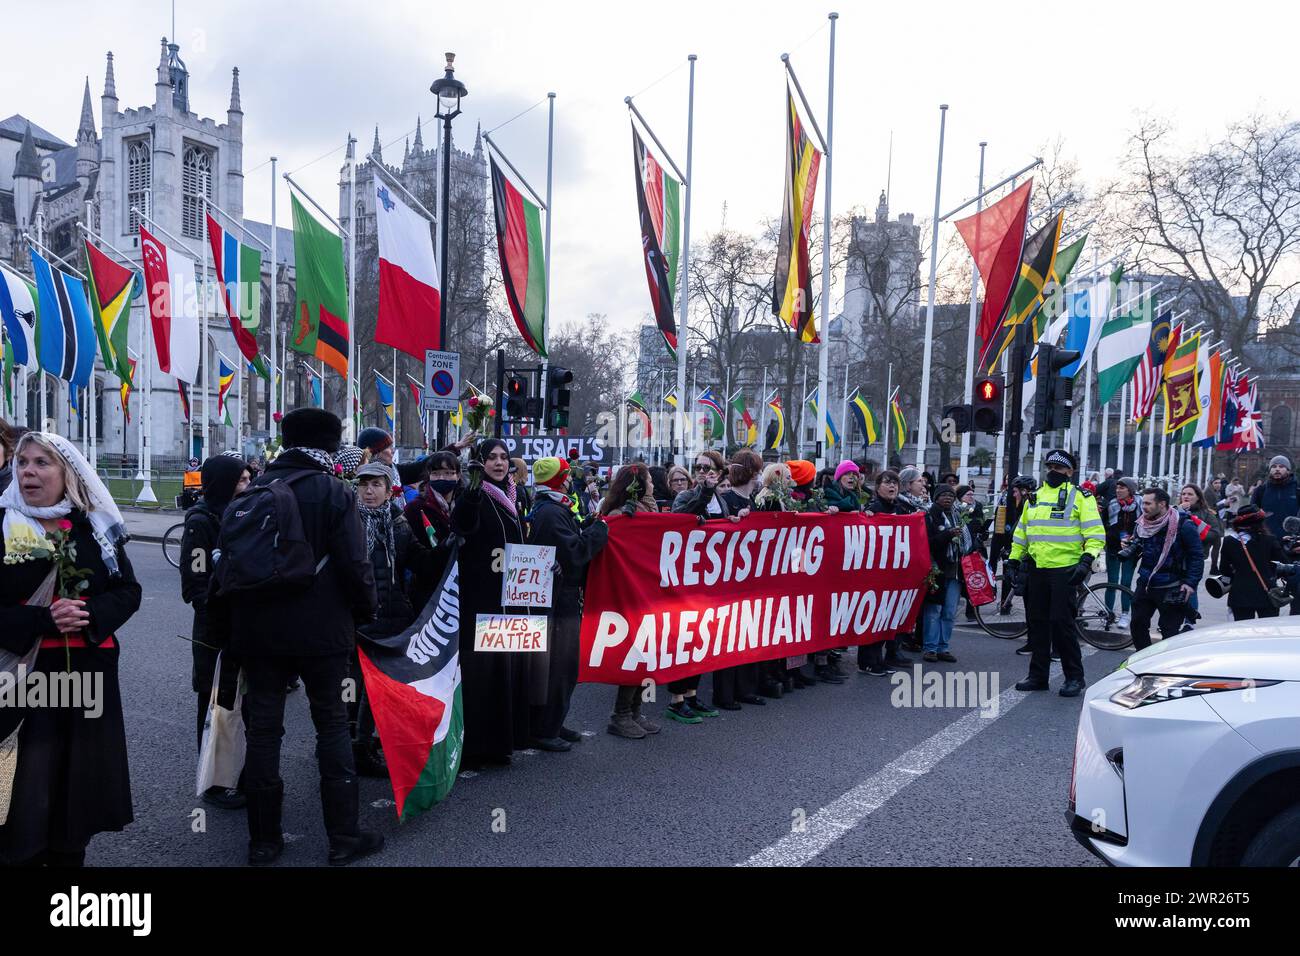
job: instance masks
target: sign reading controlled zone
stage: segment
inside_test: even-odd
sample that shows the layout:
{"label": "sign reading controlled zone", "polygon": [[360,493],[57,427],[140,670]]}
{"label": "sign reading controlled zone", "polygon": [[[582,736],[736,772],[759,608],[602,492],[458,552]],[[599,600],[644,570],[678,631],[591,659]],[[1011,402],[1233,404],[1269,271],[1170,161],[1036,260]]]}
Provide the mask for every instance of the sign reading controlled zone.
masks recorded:
{"label": "sign reading controlled zone", "polygon": [[429,349],[425,351],[422,409],[439,412],[453,412],[458,408],[460,391],[459,353]]}

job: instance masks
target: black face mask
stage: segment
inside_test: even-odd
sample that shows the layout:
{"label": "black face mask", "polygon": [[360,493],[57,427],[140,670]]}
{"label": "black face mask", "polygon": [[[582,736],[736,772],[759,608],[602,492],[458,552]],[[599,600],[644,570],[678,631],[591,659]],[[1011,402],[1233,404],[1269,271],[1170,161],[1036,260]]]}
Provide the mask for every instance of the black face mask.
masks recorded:
{"label": "black face mask", "polygon": [[459,487],[459,481],[452,479],[443,479],[439,480],[432,480],[430,483],[431,487],[438,493],[445,496],[454,491]]}
{"label": "black face mask", "polygon": [[1054,489],[1058,488],[1066,482],[1067,478],[1061,473],[1052,471],[1047,473],[1045,477],[1045,484]]}

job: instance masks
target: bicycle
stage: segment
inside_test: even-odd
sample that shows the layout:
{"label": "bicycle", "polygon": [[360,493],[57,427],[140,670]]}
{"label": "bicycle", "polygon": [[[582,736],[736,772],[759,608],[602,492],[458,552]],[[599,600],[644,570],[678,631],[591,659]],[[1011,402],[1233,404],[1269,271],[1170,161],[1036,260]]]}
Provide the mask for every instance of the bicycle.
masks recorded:
{"label": "bicycle", "polygon": [[[1099,649],[1115,651],[1124,649],[1132,644],[1132,637],[1127,627],[1120,627],[1119,622],[1124,606],[1132,604],[1133,592],[1131,588],[1115,583],[1090,584],[1085,582],[1078,588],[1078,609],[1076,620],[1081,638]],[[994,637],[1009,640],[1026,638],[1028,631],[1023,599],[1008,593],[996,602],[975,608],[976,621],[985,632]]]}
{"label": "bicycle", "polygon": [[182,537],[185,523],[181,522],[169,527],[162,537],[161,545],[165,559],[175,568],[180,569]]}

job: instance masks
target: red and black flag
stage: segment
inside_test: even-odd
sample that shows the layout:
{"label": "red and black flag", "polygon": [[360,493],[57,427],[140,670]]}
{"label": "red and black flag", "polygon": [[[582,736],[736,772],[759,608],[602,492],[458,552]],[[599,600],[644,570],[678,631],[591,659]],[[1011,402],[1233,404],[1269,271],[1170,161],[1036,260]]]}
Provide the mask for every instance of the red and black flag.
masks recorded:
{"label": "red and black flag", "polygon": [[395,636],[375,639],[359,635],[358,652],[368,697],[388,767],[399,819],[405,822],[444,799],[452,789],[460,766],[464,731],[459,653],[460,613],[457,548],[453,545],[447,568],[437,588],[414,624]]}
{"label": "red and black flag", "polygon": [[644,259],[648,284],[657,325],[671,355],[676,356],[677,332],[674,314],[680,241],[680,182],[668,174],[632,126],[637,196]]}
{"label": "red and black flag", "polygon": [[547,356],[545,339],[546,269],[540,207],[530,201],[503,173],[494,157],[489,156],[499,262],[508,304],[517,328],[526,344],[543,358]]}
{"label": "red and black flag", "polygon": [[1024,245],[1032,178],[997,202],[974,215],[954,223],[970,251],[978,273],[984,285],[985,294],[977,326],[977,334],[980,344],[980,360],[977,364],[982,368],[986,354],[993,345],[1020,269],[1021,253]]}

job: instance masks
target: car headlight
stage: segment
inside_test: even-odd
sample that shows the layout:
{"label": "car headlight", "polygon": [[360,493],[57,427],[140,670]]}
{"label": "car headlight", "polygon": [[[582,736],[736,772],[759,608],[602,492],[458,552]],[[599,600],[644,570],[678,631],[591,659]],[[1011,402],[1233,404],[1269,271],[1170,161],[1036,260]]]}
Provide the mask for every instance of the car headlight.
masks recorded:
{"label": "car headlight", "polygon": [[1229,691],[1247,691],[1276,684],[1280,681],[1231,678],[1189,677],[1165,675],[1137,675],[1130,684],[1110,697],[1111,701],[1129,709],[1166,701]]}

